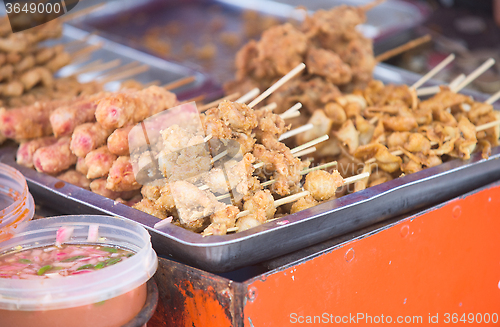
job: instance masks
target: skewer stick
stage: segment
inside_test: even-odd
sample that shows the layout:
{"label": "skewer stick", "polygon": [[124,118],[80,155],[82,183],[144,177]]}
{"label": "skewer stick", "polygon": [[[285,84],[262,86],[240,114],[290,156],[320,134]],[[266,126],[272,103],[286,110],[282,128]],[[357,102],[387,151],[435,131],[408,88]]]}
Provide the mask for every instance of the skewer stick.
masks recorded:
{"label": "skewer stick", "polygon": [[432,37],[428,34],[424,36],[417,38],[393,49],[387,51],[375,57],[376,62],[382,62],[388,59],[405,52],[409,50],[417,47],[421,45],[430,41],[431,41]]}
{"label": "skewer stick", "polygon": [[298,158],[315,152],[316,151],[317,151],[316,147],[312,147],[305,150],[295,153],[293,156]]}
{"label": "skewer stick", "polygon": [[287,116],[288,118],[288,115],[292,114],[299,111],[302,107],[302,103],[298,102],[290,108],[281,114],[280,115],[281,118],[286,119]]}
{"label": "skewer stick", "polygon": [[208,134],[203,140],[203,143],[205,143],[209,141],[213,136],[212,134]]}
{"label": "skewer stick", "polygon": [[416,90],[417,96],[422,96],[433,95],[440,92],[440,90],[441,90],[439,86],[432,86],[428,87],[420,88]]}
{"label": "skewer stick", "polygon": [[[274,207],[278,207],[285,204],[297,201],[297,200],[310,194],[309,191],[304,191],[299,193],[282,198],[274,201]],[[236,217],[237,219],[245,216],[250,214],[250,210],[244,210],[246,211],[241,211]]]}
{"label": "skewer stick", "polygon": [[274,102],[273,102],[257,110],[268,110],[272,111],[276,109],[277,108],[277,104]]}
{"label": "skewer stick", "polygon": [[294,112],[289,114],[285,117],[282,117],[282,119],[289,119],[299,117],[301,115],[300,111],[296,111]]}
{"label": "skewer stick", "polygon": [[309,130],[313,128],[314,126],[313,124],[309,123],[305,125],[304,125],[292,130],[286,132],[281,135],[278,139],[278,141],[281,141],[289,138],[301,133]]}
{"label": "skewer stick", "polygon": [[73,58],[77,58],[81,56],[89,54],[97,50],[102,47],[102,43],[100,43],[96,45],[91,45],[80,50],[78,50],[72,53],[71,55]]}
{"label": "skewer stick", "polygon": [[220,153],[214,157],[212,158],[211,162],[212,164],[218,160],[222,158],[228,154],[228,152],[229,151],[225,150],[224,151]]}
{"label": "skewer stick", "polygon": [[385,2],[387,0],[375,0],[373,1],[368,3],[364,5],[359,6],[359,8],[366,12],[381,4]]}
{"label": "skewer stick", "polygon": [[231,94],[222,98],[215,100],[209,103],[204,105],[199,108],[199,112],[202,112],[216,106],[218,106],[219,103],[227,100],[230,101],[239,97],[241,93],[237,92],[232,94]]}
{"label": "skewer stick", "polygon": [[466,79],[459,84],[456,88],[451,89],[452,91],[456,93],[463,89],[492,66],[495,64],[495,60],[492,58],[490,58],[479,67],[466,77]]}
{"label": "skewer stick", "polygon": [[235,102],[241,103],[245,103],[253,99],[260,93],[260,89],[259,88],[255,88],[253,89],[239,98],[240,99],[235,100]]}
{"label": "skewer stick", "polygon": [[105,5],[105,3],[101,3],[96,5],[88,7],[88,8],[77,11],[73,13],[67,14],[60,19],[61,23],[67,22],[67,21],[71,20],[87,15],[96,10],[100,8]]}
{"label": "skewer stick", "polygon": [[476,132],[483,131],[493,127],[499,126],[500,124],[500,120],[496,120],[476,127]]}
{"label": "skewer stick", "polygon": [[370,124],[373,125],[376,123],[377,123],[377,122],[379,118],[380,117],[376,116],[371,119],[369,121]]}
{"label": "skewer stick", "polygon": [[330,167],[335,166],[338,164],[337,161],[333,161],[331,162],[314,167],[302,170],[300,173],[301,175],[305,175],[313,171],[325,169]]}
{"label": "skewer stick", "polygon": [[421,78],[410,87],[416,89],[417,89],[447,66],[450,63],[455,59],[455,54],[450,54],[449,56],[437,65]]}
{"label": "skewer stick", "polygon": [[252,108],[270,95],[276,90],[284,84],[303,70],[305,69],[306,65],[303,63],[301,63],[284,76],[279,80],[260,95],[249,104],[249,107]]}
{"label": "skewer stick", "polygon": [[147,71],[149,70],[149,66],[147,65],[144,65],[131,69],[127,71],[123,71],[122,73],[106,77],[100,81],[103,85],[110,82],[127,78],[134,76]]}
{"label": "skewer stick", "polygon": [[169,91],[180,87],[191,83],[195,81],[196,80],[195,76],[188,76],[190,77],[185,77],[175,81],[162,86],[163,88]]}
{"label": "skewer stick", "polygon": [[82,71],[85,72],[89,69],[91,70],[95,67],[100,65],[103,63],[102,59],[98,59],[96,60],[91,62],[87,64],[79,69],[75,70],[75,72],[71,75],[77,75],[81,73]]}
{"label": "skewer stick", "polygon": [[139,62],[135,61],[133,62],[132,62],[125,64],[124,65],[106,72],[105,76],[109,76],[113,75],[118,74],[126,70],[134,68],[139,66],[140,64]]}
{"label": "skewer stick", "polygon": [[102,71],[110,69],[116,67],[120,65],[121,61],[120,59],[116,59],[105,63],[101,63],[97,65],[88,65],[84,67],[80,70],[74,73],[73,75],[77,75],[89,72]]}
{"label": "skewer stick", "polygon": [[154,81],[148,83],[144,85],[144,88],[146,88],[150,86],[158,86],[162,83],[158,80],[154,80]]}
{"label": "skewer stick", "polygon": [[261,163],[256,163],[258,164],[253,165],[254,169],[257,169],[263,167],[265,165],[264,162],[259,162]]}
{"label": "skewer stick", "polygon": [[308,148],[320,143],[329,139],[329,137],[328,135],[324,135],[320,137],[306,143],[293,149],[291,149],[291,153],[293,154]]}
{"label": "skewer stick", "polygon": [[186,100],[182,102],[182,104],[184,103],[195,102],[199,102],[204,100],[205,96],[204,94],[197,96]]}
{"label": "skewer stick", "polygon": [[360,174],[359,174],[355,176],[349,177],[344,179],[343,184],[344,185],[346,185],[354,183],[358,181],[369,177],[370,176],[370,172],[365,172]]}
{"label": "skewer stick", "polygon": [[464,79],[465,81],[466,76],[465,74],[461,74],[459,75],[449,83],[450,90],[451,89],[457,87]]}
{"label": "skewer stick", "polygon": [[[416,90],[417,96],[423,96],[432,95],[440,92],[441,88],[438,86],[429,86],[431,87],[420,88]],[[467,77],[463,74],[460,74],[454,79],[449,83],[448,87],[451,89],[455,88]]]}
{"label": "skewer stick", "polygon": [[498,91],[485,101],[486,104],[490,104],[490,105],[497,101],[499,98],[500,100],[500,91]]}

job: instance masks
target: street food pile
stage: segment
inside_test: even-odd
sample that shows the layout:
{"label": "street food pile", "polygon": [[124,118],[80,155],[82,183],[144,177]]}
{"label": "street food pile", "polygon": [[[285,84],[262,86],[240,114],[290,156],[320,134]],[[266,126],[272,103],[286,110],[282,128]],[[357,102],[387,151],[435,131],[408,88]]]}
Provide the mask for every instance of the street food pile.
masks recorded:
{"label": "street food pile", "polygon": [[[379,1],[362,7],[339,6],[327,11],[320,9],[297,26],[289,23],[268,27],[259,41],[251,41],[242,47],[236,58],[237,77],[226,85],[228,97],[198,108],[191,101],[181,102],[169,87],[142,84],[133,80],[125,81],[118,92],[104,91],[97,82],[68,95],[0,109],[0,132],[6,137],[20,143],[16,159],[19,164],[53,176],[162,219],[161,223],[172,223],[205,236],[241,232],[270,221],[373,186],[458,158],[468,160],[475,151],[487,159],[492,147],[499,146],[500,114],[491,106],[500,96],[495,95],[483,103],[458,92],[495,62],[488,61],[464,79],[453,84],[440,86],[429,98],[419,98],[419,88],[434,72],[412,85],[385,85],[371,76],[375,65],[372,42],[355,29],[366,20],[365,13]],[[248,96],[256,88],[266,90],[255,99]]]}
{"label": "street food pile", "polygon": [[268,101],[278,104],[277,112],[281,113],[296,102],[301,102],[306,109],[312,113],[316,109],[325,105],[344,92],[352,91],[355,87],[364,88],[372,78],[372,73],[376,63],[374,58],[372,41],[363,36],[355,27],[366,21],[365,12],[371,8],[371,4],[363,7],[338,6],[328,10],[318,10],[312,16],[307,16],[300,26],[296,27],[289,23],[272,27],[263,32],[260,41],[252,40],[242,47],[236,56],[236,73],[235,80],[225,84],[226,92],[230,93],[238,90],[246,92],[255,87],[266,88],[302,61],[307,65],[307,71],[301,77],[292,81],[271,96]]}

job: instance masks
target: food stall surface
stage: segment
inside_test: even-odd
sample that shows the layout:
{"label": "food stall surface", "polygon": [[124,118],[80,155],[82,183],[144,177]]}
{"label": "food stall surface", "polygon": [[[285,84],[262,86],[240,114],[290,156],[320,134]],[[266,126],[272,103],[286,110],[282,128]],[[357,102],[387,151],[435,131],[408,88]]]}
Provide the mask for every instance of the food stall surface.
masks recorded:
{"label": "food stall surface", "polygon": [[[471,323],[497,324],[500,304],[500,276],[495,268],[500,259],[497,240],[500,236],[500,223],[498,209],[500,202],[500,183],[497,182],[429,209],[392,222],[332,240],[246,270],[254,276],[240,281],[243,271],[235,275],[216,275],[167,259],[161,258],[155,279],[159,287],[160,299],[156,313],[148,324],[149,327],[170,326],[285,326],[313,321],[329,324],[348,319],[362,325],[370,325],[377,322],[396,323],[400,320],[412,325],[434,323],[442,325],[462,320]],[[269,270],[259,274],[259,270]]]}

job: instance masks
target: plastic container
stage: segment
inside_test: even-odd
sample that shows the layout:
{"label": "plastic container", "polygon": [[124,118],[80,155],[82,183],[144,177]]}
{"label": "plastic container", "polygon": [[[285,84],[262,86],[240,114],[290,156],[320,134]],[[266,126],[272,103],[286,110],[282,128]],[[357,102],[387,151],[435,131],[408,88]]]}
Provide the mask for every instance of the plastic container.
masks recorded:
{"label": "plastic container", "polygon": [[158,263],[156,254],[152,248],[149,235],[145,228],[129,220],[106,216],[82,216],[78,215],[46,218],[26,223],[18,227],[14,236],[0,244],[0,254],[11,251],[51,245],[55,243],[57,229],[63,226],[74,227],[73,237],[66,243],[77,244],[87,244],[89,226],[99,224],[99,245],[115,246],[130,250],[137,254],[124,261],[97,271],[85,274],[51,279],[22,280],[0,278],[0,325],[21,327],[28,326],[47,327],[51,326],[94,327],[119,327],[131,320],[139,313],[146,303],[147,289],[146,283],[155,273]]}
{"label": "plastic container", "polygon": [[27,184],[25,179],[21,173],[10,166],[0,163],[0,242],[7,239],[12,236],[12,231],[22,222],[32,219],[35,209],[33,198],[29,192]]}

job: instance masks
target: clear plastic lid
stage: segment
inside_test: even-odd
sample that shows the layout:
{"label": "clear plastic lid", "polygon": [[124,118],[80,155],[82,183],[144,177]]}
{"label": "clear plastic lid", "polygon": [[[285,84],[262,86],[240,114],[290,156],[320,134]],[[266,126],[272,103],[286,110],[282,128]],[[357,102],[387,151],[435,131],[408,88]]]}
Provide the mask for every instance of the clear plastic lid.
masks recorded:
{"label": "clear plastic lid", "polygon": [[0,163],[0,241],[8,238],[13,231],[21,222],[30,220],[33,217],[35,208],[33,199],[30,193],[24,176],[17,170],[7,165]]}
{"label": "clear plastic lid", "polygon": [[54,279],[44,279],[28,280],[0,278],[0,309],[29,311],[59,309],[81,306],[101,302],[118,296],[128,292],[140,286],[149,280],[156,271],[158,263],[156,254],[151,245],[149,233],[142,226],[129,220],[115,217],[91,215],[77,215],[73,216],[63,216],[41,219],[25,223],[18,227],[14,236],[7,241],[0,243],[0,254],[7,252],[30,248],[47,246],[55,243],[57,230],[63,226],[74,227],[73,237],[66,243],[77,244],[88,244],[87,239],[90,226],[98,225],[99,238],[97,244],[124,248],[137,253],[124,261],[97,271],[85,274],[70,276]]}

